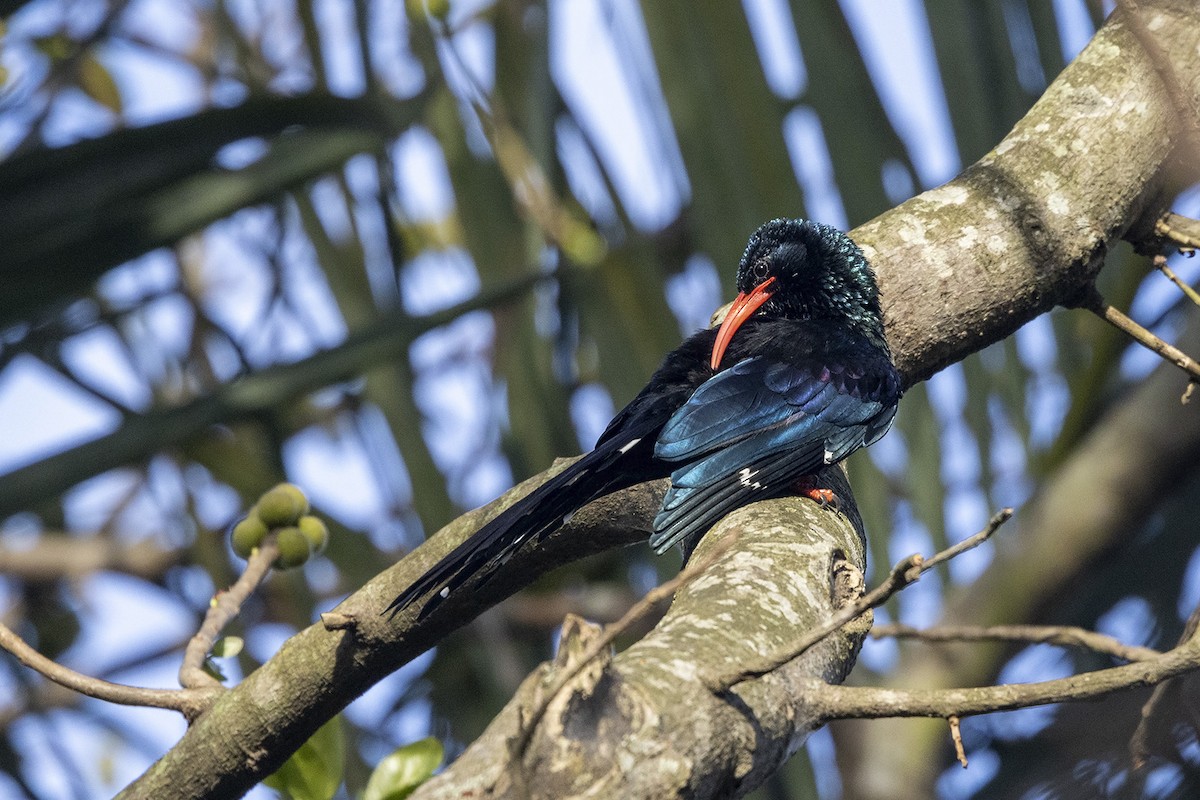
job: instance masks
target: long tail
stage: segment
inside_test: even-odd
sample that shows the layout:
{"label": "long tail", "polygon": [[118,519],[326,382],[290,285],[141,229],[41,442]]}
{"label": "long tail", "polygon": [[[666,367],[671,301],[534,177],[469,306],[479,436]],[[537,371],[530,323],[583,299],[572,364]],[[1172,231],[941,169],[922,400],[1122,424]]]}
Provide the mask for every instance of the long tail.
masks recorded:
{"label": "long tail", "polygon": [[654,477],[646,471],[652,463],[653,436],[606,441],[504,511],[455,548],[396,598],[384,613],[393,617],[421,597],[429,595],[419,614],[421,619],[476,575],[485,580],[493,574],[526,542],[535,541],[561,527],[574,512],[592,500]]}

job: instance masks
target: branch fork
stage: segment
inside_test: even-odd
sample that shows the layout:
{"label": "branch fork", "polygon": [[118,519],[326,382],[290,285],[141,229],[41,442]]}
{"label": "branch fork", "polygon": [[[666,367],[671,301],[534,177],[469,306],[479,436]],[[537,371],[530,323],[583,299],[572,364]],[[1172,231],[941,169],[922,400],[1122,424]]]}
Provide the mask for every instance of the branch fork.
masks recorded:
{"label": "branch fork", "polygon": [[87,696],[121,705],[152,707],[178,711],[191,723],[206,711],[228,690],[215,678],[203,669],[204,662],[224,627],[238,614],[245,600],[267,576],[279,551],[272,536],[252,554],[245,569],[233,586],[214,597],[201,627],[188,643],[180,671],[180,689],[145,688],[114,683],[80,673],[42,655],[4,624],[0,622],[0,648],[9,652],[22,664],[61,686]]}

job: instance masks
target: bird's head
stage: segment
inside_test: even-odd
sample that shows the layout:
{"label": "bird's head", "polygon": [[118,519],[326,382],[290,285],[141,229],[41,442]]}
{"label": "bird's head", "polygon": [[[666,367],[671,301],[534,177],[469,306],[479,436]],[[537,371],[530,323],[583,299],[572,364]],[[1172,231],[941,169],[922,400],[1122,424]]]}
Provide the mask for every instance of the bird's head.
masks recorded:
{"label": "bird's head", "polygon": [[719,330],[712,354],[711,367],[716,370],[733,335],[746,320],[755,315],[795,320],[825,319],[850,327],[884,346],[882,315],[874,274],[861,249],[842,232],[830,226],[806,220],[775,219],[762,225],[750,238],[737,272],[737,288],[739,292]]}

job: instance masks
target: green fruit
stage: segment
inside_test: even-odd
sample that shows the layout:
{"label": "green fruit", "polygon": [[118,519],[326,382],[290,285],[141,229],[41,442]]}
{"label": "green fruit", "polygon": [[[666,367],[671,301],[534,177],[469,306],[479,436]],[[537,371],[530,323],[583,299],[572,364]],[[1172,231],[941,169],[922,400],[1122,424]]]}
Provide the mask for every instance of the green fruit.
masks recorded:
{"label": "green fruit", "polygon": [[267,527],[257,516],[251,515],[238,522],[233,528],[231,536],[232,547],[236,554],[244,559],[248,559],[255,548],[259,547],[268,531]]}
{"label": "green fruit", "polygon": [[301,489],[293,484],[282,483],[267,491],[259,500],[255,507],[257,515],[269,528],[277,528],[294,525],[309,509],[308,501]]}
{"label": "green fruit", "polygon": [[276,534],[279,554],[273,565],[280,569],[288,569],[301,565],[311,557],[312,549],[308,538],[296,527],[281,528]]}
{"label": "green fruit", "polygon": [[299,519],[297,526],[310,542],[313,554],[318,554],[324,551],[328,543],[329,533],[327,526],[321,519],[315,516],[307,515]]}

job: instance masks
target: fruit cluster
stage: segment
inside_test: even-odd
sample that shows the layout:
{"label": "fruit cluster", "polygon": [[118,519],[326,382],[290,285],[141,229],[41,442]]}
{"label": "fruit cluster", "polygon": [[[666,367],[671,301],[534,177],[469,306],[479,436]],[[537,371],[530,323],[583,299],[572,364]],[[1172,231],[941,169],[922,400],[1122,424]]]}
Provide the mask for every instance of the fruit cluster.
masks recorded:
{"label": "fruit cluster", "polygon": [[313,555],[323,551],[328,541],[328,529],[321,519],[309,514],[309,503],[301,488],[289,483],[282,483],[265,492],[245,517],[232,528],[232,547],[240,557],[248,559],[270,533],[275,536],[279,549],[279,554],[274,563],[275,568],[286,569],[301,565]]}

